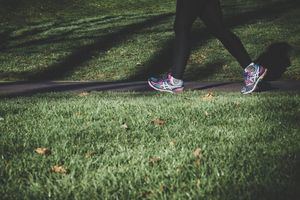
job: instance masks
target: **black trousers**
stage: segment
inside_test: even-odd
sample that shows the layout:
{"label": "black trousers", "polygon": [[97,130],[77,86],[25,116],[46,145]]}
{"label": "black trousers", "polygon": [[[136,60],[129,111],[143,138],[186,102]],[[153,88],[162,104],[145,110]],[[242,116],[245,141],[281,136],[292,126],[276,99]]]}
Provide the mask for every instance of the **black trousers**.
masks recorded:
{"label": "black trousers", "polygon": [[252,61],[249,55],[245,49],[239,38],[234,34],[224,25],[223,20],[222,12],[219,0],[177,0],[176,16],[174,26],[175,36],[175,40],[173,60],[173,66],[171,70],[172,76],[178,79],[182,79],[183,75],[190,53],[191,46],[190,37],[192,26],[195,20],[199,17],[204,23],[211,33],[218,39],[219,39],[224,46],[239,63],[243,68],[247,67]]}

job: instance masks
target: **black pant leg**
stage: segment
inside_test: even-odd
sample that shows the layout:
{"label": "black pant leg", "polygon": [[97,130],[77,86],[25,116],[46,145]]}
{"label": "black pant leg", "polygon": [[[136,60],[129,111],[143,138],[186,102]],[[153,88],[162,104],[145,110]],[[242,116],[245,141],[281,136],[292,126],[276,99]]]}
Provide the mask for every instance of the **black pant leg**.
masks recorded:
{"label": "black pant leg", "polygon": [[174,26],[175,35],[175,39],[173,55],[173,65],[171,70],[172,76],[178,79],[182,79],[186,64],[190,54],[190,36],[192,25],[195,20],[197,17],[197,0],[177,0],[176,12],[176,16]]}
{"label": "black pant leg", "polygon": [[249,55],[239,38],[233,33],[224,25],[223,20],[222,12],[219,0],[209,0],[200,14],[200,17],[211,32],[214,36],[218,38],[225,47],[231,54],[239,63],[243,68],[247,67],[252,61]]}

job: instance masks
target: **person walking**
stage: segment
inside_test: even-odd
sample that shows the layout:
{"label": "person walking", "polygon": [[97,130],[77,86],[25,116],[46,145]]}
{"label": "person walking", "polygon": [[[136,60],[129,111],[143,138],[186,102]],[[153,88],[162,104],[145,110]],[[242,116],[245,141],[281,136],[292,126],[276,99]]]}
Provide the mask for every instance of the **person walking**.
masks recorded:
{"label": "person walking", "polygon": [[260,65],[253,62],[250,57],[239,38],[224,25],[221,6],[219,0],[177,0],[175,23],[174,21],[175,40],[173,60],[173,65],[169,74],[163,78],[149,77],[148,82],[149,86],[158,91],[174,93],[182,92],[184,89],[183,75],[190,55],[191,47],[191,43],[190,38],[192,26],[195,20],[199,17],[204,23],[208,29],[224,46],[237,61],[244,70],[244,81],[245,85],[241,88],[241,93],[248,94],[256,90],[258,84],[264,77],[266,75],[267,69]]}

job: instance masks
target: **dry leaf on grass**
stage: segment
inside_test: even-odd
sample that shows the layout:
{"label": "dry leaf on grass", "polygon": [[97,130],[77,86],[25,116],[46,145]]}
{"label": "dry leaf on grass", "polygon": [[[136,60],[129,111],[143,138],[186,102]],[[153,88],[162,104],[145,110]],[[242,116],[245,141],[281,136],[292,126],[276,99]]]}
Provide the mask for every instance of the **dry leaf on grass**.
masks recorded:
{"label": "dry leaf on grass", "polygon": [[168,187],[167,186],[162,184],[161,186],[160,184],[160,191],[163,192],[167,191],[168,189]]}
{"label": "dry leaf on grass", "polygon": [[209,113],[206,111],[204,112],[205,116],[209,116]]}
{"label": "dry leaf on grass", "polygon": [[214,98],[214,96],[212,92],[210,92],[208,93],[202,97],[203,100],[210,101]]}
{"label": "dry leaf on grass", "polygon": [[236,102],[234,103],[236,107],[240,107],[240,102]]}
{"label": "dry leaf on grass", "polygon": [[152,192],[150,191],[146,191],[142,193],[141,193],[140,197],[143,199],[147,199],[150,198],[151,194],[152,196]]}
{"label": "dry leaf on grass", "polygon": [[137,61],[136,66],[143,66],[143,63],[139,62],[138,63]]}
{"label": "dry leaf on grass", "polygon": [[195,158],[195,164],[196,166],[200,166],[201,162],[202,154],[202,150],[200,148],[196,148],[193,153],[193,154]]}
{"label": "dry leaf on grass", "polygon": [[121,126],[122,129],[128,130],[129,128],[127,124],[125,123],[124,122]]}
{"label": "dry leaf on grass", "polygon": [[202,152],[201,148],[196,148],[193,153],[193,154],[195,157],[196,158],[201,158],[202,156]]}
{"label": "dry leaf on grass", "polygon": [[161,158],[157,157],[150,157],[149,160],[149,164],[152,166],[159,163],[161,160]]}
{"label": "dry leaf on grass", "polygon": [[152,122],[153,124],[161,126],[165,124],[166,122],[164,120],[160,119],[156,119],[152,120]]}
{"label": "dry leaf on grass", "polygon": [[229,66],[225,64],[225,65],[222,66],[223,70],[227,70],[229,67]]}
{"label": "dry leaf on grass", "polygon": [[56,173],[63,174],[67,174],[68,172],[68,171],[64,166],[56,165],[51,168],[51,172]]}
{"label": "dry leaf on grass", "polygon": [[176,141],[175,140],[171,140],[173,141],[170,141],[169,145],[170,143],[170,146],[175,146],[176,145]]}
{"label": "dry leaf on grass", "polygon": [[196,185],[199,189],[201,183],[200,179],[197,179]]}
{"label": "dry leaf on grass", "polygon": [[85,154],[85,158],[90,158],[94,156],[95,154],[96,156],[96,152],[92,151],[90,151]]}
{"label": "dry leaf on grass", "polygon": [[90,95],[89,94],[89,92],[81,92],[81,94],[80,92],[78,96],[82,97]]}
{"label": "dry leaf on grass", "polygon": [[51,150],[47,148],[41,147],[36,149],[35,148],[35,152],[38,154],[43,155],[50,155],[51,154]]}
{"label": "dry leaf on grass", "polygon": [[80,116],[81,114],[81,112],[76,112],[75,114],[76,116]]}

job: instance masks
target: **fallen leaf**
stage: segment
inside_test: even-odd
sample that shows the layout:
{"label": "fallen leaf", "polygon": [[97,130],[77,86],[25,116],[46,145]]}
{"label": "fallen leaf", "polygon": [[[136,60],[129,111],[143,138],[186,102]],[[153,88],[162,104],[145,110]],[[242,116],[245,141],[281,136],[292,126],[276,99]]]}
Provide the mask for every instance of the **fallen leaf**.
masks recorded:
{"label": "fallen leaf", "polygon": [[36,149],[35,148],[35,152],[38,154],[43,155],[50,155],[51,154],[51,150],[47,148],[41,147]]}
{"label": "fallen leaf", "polygon": [[200,148],[196,148],[193,153],[193,154],[195,157],[196,158],[200,159],[202,156],[202,150]]}
{"label": "fallen leaf", "polygon": [[200,148],[196,148],[193,153],[193,154],[195,158],[195,165],[199,167],[201,163],[202,151]]}
{"label": "fallen leaf", "polygon": [[121,126],[122,129],[128,130],[129,128],[127,124],[125,123],[124,122]]}
{"label": "fallen leaf", "polygon": [[90,151],[85,154],[85,158],[90,158],[94,156],[95,154],[96,156],[96,152],[92,151]]}
{"label": "fallen leaf", "polygon": [[211,92],[208,93],[201,98],[204,100],[209,101],[213,99],[214,97],[213,93]]}
{"label": "fallen leaf", "polygon": [[196,158],[195,163],[195,165],[199,167],[201,165],[201,161],[200,158]]}
{"label": "fallen leaf", "polygon": [[201,183],[200,179],[197,179],[196,185],[199,189]]}
{"label": "fallen leaf", "polygon": [[149,164],[152,166],[159,163],[161,160],[161,158],[157,157],[150,157],[149,160]]}
{"label": "fallen leaf", "polygon": [[152,194],[152,192],[150,191],[146,191],[142,193],[141,192],[141,196],[140,194],[141,198],[145,199],[144,198],[148,199]]}
{"label": "fallen leaf", "polygon": [[153,124],[161,126],[165,124],[165,121],[161,119],[156,119],[152,120],[152,122]]}
{"label": "fallen leaf", "polygon": [[81,92],[78,96],[82,97],[90,95],[89,94],[89,92]]}
{"label": "fallen leaf", "polygon": [[176,141],[175,140],[171,140],[173,141],[170,141],[170,146],[175,146],[176,145]]}
{"label": "fallen leaf", "polygon": [[167,191],[168,190],[167,186],[166,186],[162,184],[161,186],[160,184],[160,191],[163,192]]}
{"label": "fallen leaf", "polygon": [[209,113],[206,111],[204,112],[205,116],[209,116]]}
{"label": "fallen leaf", "polygon": [[229,66],[225,64],[225,65],[222,66],[223,70],[227,70],[229,67]]}
{"label": "fallen leaf", "polygon": [[75,114],[76,116],[80,116],[81,114],[81,112],[76,112]]}
{"label": "fallen leaf", "polygon": [[67,174],[68,172],[68,171],[64,166],[56,165],[51,168],[51,172],[56,173],[63,174]]}
{"label": "fallen leaf", "polygon": [[142,66],[144,65],[140,62],[138,62],[137,61],[136,66]]}

